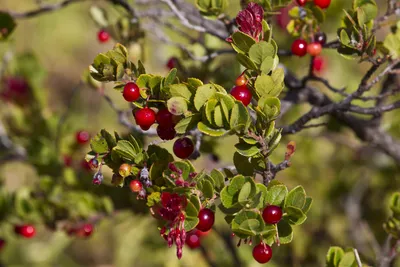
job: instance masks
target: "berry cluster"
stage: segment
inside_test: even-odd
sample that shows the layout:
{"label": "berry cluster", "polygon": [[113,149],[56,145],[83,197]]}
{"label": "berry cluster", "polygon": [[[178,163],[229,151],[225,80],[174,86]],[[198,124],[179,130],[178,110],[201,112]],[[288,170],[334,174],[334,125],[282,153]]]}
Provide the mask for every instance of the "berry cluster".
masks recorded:
{"label": "berry cluster", "polygon": [[316,34],[315,33],[313,42],[312,42],[308,44],[306,40],[302,39],[296,39],[292,44],[291,50],[294,55],[301,57],[306,55],[307,53],[314,57],[319,55],[320,54],[322,50],[322,46],[326,43],[326,37],[325,33],[321,32],[320,32]]}

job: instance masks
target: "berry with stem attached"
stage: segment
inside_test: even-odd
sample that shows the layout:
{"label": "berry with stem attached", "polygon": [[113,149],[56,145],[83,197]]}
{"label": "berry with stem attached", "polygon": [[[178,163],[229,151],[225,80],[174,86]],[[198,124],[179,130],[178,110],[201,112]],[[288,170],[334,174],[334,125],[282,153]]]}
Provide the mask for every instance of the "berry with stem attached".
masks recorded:
{"label": "berry with stem attached", "polygon": [[320,43],[318,42],[314,42],[312,43],[307,46],[307,50],[308,54],[310,54],[312,56],[317,56],[321,53],[322,49],[322,47]]}
{"label": "berry with stem attached", "polygon": [[306,55],[307,53],[307,42],[305,40],[301,39],[296,39],[292,44],[291,49],[292,53],[297,56],[301,57]]}
{"label": "berry with stem attached", "polygon": [[230,93],[234,98],[240,101],[246,106],[250,104],[252,97],[252,95],[250,91],[246,85],[241,85],[243,86],[237,86],[233,87]]}
{"label": "berry with stem attached", "polygon": [[130,187],[131,191],[136,193],[140,192],[143,188],[143,187],[142,183],[138,180],[132,180],[130,183]]}
{"label": "berry with stem attached", "polygon": [[264,210],[262,214],[262,216],[265,222],[269,224],[274,224],[278,223],[281,219],[283,214],[282,211],[282,210],[279,206],[273,205],[268,205]]}
{"label": "berry with stem attached", "polygon": [[195,227],[199,230],[203,232],[205,232],[209,231],[212,227],[214,223],[215,219],[215,216],[213,211],[209,209],[205,208],[201,210],[200,211],[198,215],[199,222],[197,226]]}
{"label": "berry with stem attached", "polygon": [[147,107],[146,107],[136,111],[134,114],[135,120],[137,125],[139,125],[141,129],[147,131],[154,123],[156,119],[156,116],[155,112],[151,109]]}
{"label": "berry with stem attached", "polygon": [[314,4],[318,6],[323,9],[328,8],[331,2],[331,0],[314,0]]}
{"label": "berry with stem attached", "polygon": [[296,1],[299,6],[305,6],[305,5],[307,2],[307,0],[296,0]]}
{"label": "berry with stem attached", "polygon": [[326,43],[327,39],[327,37],[325,33],[323,32],[319,32],[315,34],[314,37],[314,41],[320,43],[322,45],[324,45]]}
{"label": "berry with stem attached", "polygon": [[130,82],[126,84],[123,89],[123,96],[125,100],[129,102],[133,102],[139,99],[140,95],[140,90],[136,83]]}
{"label": "berry with stem attached", "polygon": [[186,159],[193,153],[194,149],[194,145],[191,139],[187,137],[183,137],[176,140],[173,146],[173,151],[176,156],[182,159]]}
{"label": "berry with stem attached", "polygon": [[262,243],[260,243],[253,248],[253,252],[252,252],[254,259],[258,262],[262,264],[269,262],[272,257],[272,250],[270,246],[266,244]]}
{"label": "berry with stem attached", "polygon": [[110,38],[110,34],[105,30],[103,29],[99,31],[97,35],[98,39],[99,42],[102,43],[106,43]]}
{"label": "berry with stem attached", "polygon": [[34,226],[30,224],[26,224],[22,225],[16,225],[14,229],[15,233],[22,236],[26,238],[31,238],[35,236],[36,232],[36,230]]}
{"label": "berry with stem attached", "polygon": [[76,140],[78,144],[85,144],[89,141],[90,137],[90,134],[86,131],[78,131],[76,134]]}

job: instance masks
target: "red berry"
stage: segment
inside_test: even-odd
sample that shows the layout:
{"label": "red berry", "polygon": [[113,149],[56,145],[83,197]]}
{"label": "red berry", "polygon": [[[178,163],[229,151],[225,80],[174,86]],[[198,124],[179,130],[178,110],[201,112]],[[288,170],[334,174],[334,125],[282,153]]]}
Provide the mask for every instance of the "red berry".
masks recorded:
{"label": "red berry", "polygon": [[94,228],[92,224],[91,223],[87,223],[82,226],[82,227],[75,229],[75,234],[80,237],[88,237],[92,235]]}
{"label": "red berry", "polygon": [[140,95],[140,90],[136,83],[130,82],[124,86],[123,92],[123,96],[125,100],[129,102],[133,102],[139,99]]}
{"label": "red berry", "polygon": [[157,128],[157,133],[159,137],[163,140],[171,140],[176,137],[176,132],[174,128],[175,127],[164,127],[160,125],[158,125]]}
{"label": "red berry", "polygon": [[230,93],[234,98],[240,101],[246,106],[251,102],[252,96],[251,92],[250,91],[246,85],[242,85],[244,86],[237,86],[233,87]]}
{"label": "red berry", "polygon": [[186,244],[192,249],[194,249],[200,247],[201,243],[200,240],[200,236],[198,236],[196,231],[192,231],[188,233],[187,232],[186,239]]}
{"label": "red berry", "polygon": [[314,42],[310,44],[307,47],[307,52],[312,56],[317,56],[321,53],[322,49],[322,47],[320,43],[318,42]]}
{"label": "red berry", "polygon": [[6,244],[6,241],[4,239],[0,238],[0,251],[3,249]]}
{"label": "red berry", "polygon": [[215,216],[213,211],[209,209],[205,208],[201,210],[200,209],[199,215],[198,213],[199,222],[197,226],[195,227],[199,230],[203,232],[206,232],[210,230],[211,229],[213,225],[215,220]]}
{"label": "red berry", "polygon": [[76,139],[77,143],[82,144],[84,144],[88,142],[90,138],[90,134],[86,131],[80,131],[76,133]]}
{"label": "red berry", "polygon": [[240,77],[239,75],[235,81],[236,86],[242,86],[246,84],[247,84],[247,80],[244,74],[241,74]]}
{"label": "red berry", "polygon": [[291,50],[294,55],[301,57],[307,54],[307,42],[305,40],[301,39],[296,39],[292,44]]}
{"label": "red berry", "polygon": [[132,180],[130,183],[130,187],[131,191],[137,193],[142,190],[143,186],[141,182],[138,180]]}
{"label": "red berry", "polygon": [[2,98],[5,100],[9,101],[13,101],[18,104],[25,104],[27,101],[29,96],[30,90],[29,84],[27,82],[23,77],[9,77],[4,79],[4,89],[1,93]]}
{"label": "red berry", "polygon": [[281,219],[283,214],[282,211],[282,209],[278,206],[272,205],[268,205],[264,210],[262,214],[262,216],[265,222],[269,224],[274,224],[278,223]]}
{"label": "red berry", "polygon": [[136,124],[140,126],[141,129],[146,131],[147,130],[153,125],[156,119],[156,115],[154,111],[151,109],[147,107],[140,109],[135,112],[134,115],[136,122]]}
{"label": "red berry", "polygon": [[105,43],[106,42],[110,39],[110,34],[105,30],[103,29],[99,31],[97,37],[98,37],[98,41],[101,43]]}
{"label": "red berry", "polygon": [[90,169],[94,170],[98,168],[99,164],[99,161],[95,158],[92,159],[88,162]]}
{"label": "red berry", "polygon": [[321,44],[322,45],[324,45],[326,43],[327,37],[325,33],[323,32],[319,32],[315,34],[314,37],[315,42],[317,42]]}
{"label": "red berry", "polygon": [[171,127],[175,125],[176,124],[174,120],[175,120],[175,116],[171,113],[169,111],[166,107],[165,109],[160,109],[157,114],[156,116],[156,120],[158,124],[164,127]]}
{"label": "red berry", "polygon": [[185,138],[180,138],[176,140],[173,146],[173,151],[176,156],[182,159],[186,159],[187,158],[193,153],[194,149],[194,145],[191,139],[187,137],[183,137]]}
{"label": "red berry", "polygon": [[329,7],[329,6],[331,2],[331,0],[314,0],[314,4],[318,6],[323,9]]}
{"label": "red berry", "polygon": [[26,238],[32,238],[36,233],[35,227],[34,226],[29,224],[24,224],[26,225],[16,225],[14,229],[15,233],[22,236]]}
{"label": "red berry", "polygon": [[287,29],[286,28],[291,19],[288,12],[291,8],[292,6],[290,5],[284,8],[281,8],[279,11],[280,13],[276,15],[276,20],[279,27],[283,29]]}
{"label": "red berry", "polygon": [[305,6],[305,5],[307,2],[307,0],[296,0],[296,1],[299,6]]}
{"label": "red berry", "polygon": [[253,248],[253,256],[256,261],[262,264],[267,263],[272,257],[272,250],[270,246],[266,244],[262,243],[259,244]]}
{"label": "red berry", "polygon": [[316,56],[313,61],[313,70],[317,72],[323,71],[325,67],[325,60],[324,58],[320,56]]}
{"label": "red berry", "polygon": [[63,158],[64,164],[66,167],[70,167],[72,164],[73,159],[72,158],[70,155],[63,155]]}
{"label": "red berry", "polygon": [[91,169],[91,167],[89,163],[84,159],[81,161],[81,165],[82,169],[84,169],[88,171],[92,170]]}
{"label": "red berry", "polygon": [[177,68],[179,64],[179,62],[178,58],[175,57],[171,57],[167,62],[166,66],[168,69]]}
{"label": "red berry", "polygon": [[196,235],[198,235],[200,237],[207,236],[211,231],[211,229],[205,232],[198,230],[196,230]]}

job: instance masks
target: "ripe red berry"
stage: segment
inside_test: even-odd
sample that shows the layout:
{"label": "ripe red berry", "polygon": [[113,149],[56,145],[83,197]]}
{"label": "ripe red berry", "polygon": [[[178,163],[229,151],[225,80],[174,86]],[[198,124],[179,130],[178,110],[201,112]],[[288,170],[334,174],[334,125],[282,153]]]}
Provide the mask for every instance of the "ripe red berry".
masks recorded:
{"label": "ripe red berry", "polygon": [[32,238],[36,233],[35,227],[34,226],[29,224],[24,224],[26,225],[16,225],[14,228],[15,233],[22,236],[26,238]]}
{"label": "ripe red berry", "polygon": [[305,55],[306,55],[307,51],[307,42],[305,40],[301,39],[296,39],[292,44],[291,50],[294,55],[301,57]]}
{"label": "ripe red berry", "polygon": [[143,186],[141,182],[138,180],[132,180],[130,183],[130,187],[131,191],[137,193],[142,190]]}
{"label": "ripe red berry", "polygon": [[76,229],[75,228],[73,233],[74,233],[79,237],[88,237],[92,235],[94,228],[92,224],[91,223],[87,223],[82,226]]}
{"label": "ripe red berry", "polygon": [[99,161],[95,158],[92,159],[88,162],[90,169],[94,170],[98,168],[99,164]]}
{"label": "ripe red berry", "polygon": [[139,99],[140,95],[140,90],[136,83],[130,82],[124,86],[123,92],[123,96],[125,100],[129,102],[133,102]]}
{"label": "ripe red berry", "polygon": [[250,91],[246,85],[242,85],[244,86],[237,86],[233,87],[230,93],[234,98],[240,101],[246,106],[251,102],[252,96],[251,92]]}
{"label": "ripe red berry", "polygon": [[135,112],[134,115],[136,122],[136,124],[140,126],[141,129],[146,131],[147,130],[153,125],[156,119],[156,115],[154,111],[151,109],[147,107],[140,109]]}
{"label": "ripe red berry", "polygon": [[323,32],[319,32],[315,34],[314,37],[315,42],[317,42],[321,44],[322,45],[324,45],[326,43],[327,39],[327,37],[325,33]]}
{"label": "ripe red berry", "polygon": [[166,108],[159,110],[156,116],[156,120],[158,124],[164,127],[171,127],[175,125],[176,124],[174,120],[174,116],[172,113],[168,112],[170,111]]}
{"label": "ripe red berry", "polygon": [[196,235],[198,235],[200,237],[207,236],[211,231],[211,229],[205,232],[198,230],[196,230]]}
{"label": "ripe red berry", "polygon": [[0,238],[0,251],[3,249],[6,244],[6,241],[2,238]]}
{"label": "ripe red berry", "polygon": [[321,44],[317,42],[314,42],[312,43],[307,46],[307,52],[312,56],[317,56],[321,53],[322,49],[322,48]]}
{"label": "ripe red berry", "polygon": [[77,143],[82,144],[84,144],[88,142],[90,138],[90,134],[86,131],[80,131],[76,133],[76,139]]}
{"label": "ripe red berry", "polygon": [[199,222],[197,226],[195,227],[199,230],[203,232],[206,232],[210,230],[211,229],[213,225],[215,220],[215,216],[213,211],[209,209],[205,208],[201,210],[200,209],[199,215],[198,213]]}
{"label": "ripe red berry", "polygon": [[246,84],[247,84],[247,80],[244,74],[241,74],[240,77],[239,75],[235,81],[236,86],[242,86]]}
{"label": "ripe red berry", "polygon": [[99,31],[97,35],[98,39],[98,40],[100,43],[104,43],[108,41],[110,38],[110,34],[105,30],[103,29]]}
{"label": "ripe red berry", "polygon": [[270,246],[266,244],[262,243],[260,243],[253,248],[253,252],[252,252],[254,259],[258,262],[262,264],[267,263],[272,257],[272,250]]}
{"label": "ripe red berry", "polygon": [[305,5],[307,2],[307,0],[296,0],[296,1],[299,6],[305,6]]}
{"label": "ripe red berry", "polygon": [[200,236],[198,236],[196,231],[192,231],[188,233],[187,232],[186,239],[186,244],[192,249],[194,249],[200,247],[201,243],[200,240]]}
{"label": "ripe red berry", "polygon": [[193,153],[194,149],[194,145],[191,139],[187,137],[183,137],[185,138],[180,138],[176,140],[173,146],[173,151],[176,156],[182,159],[186,159],[187,158]]}
{"label": "ripe red berry", "polygon": [[159,137],[163,140],[171,140],[176,137],[176,132],[174,128],[175,127],[164,127],[160,125],[158,125],[157,128],[157,133]]}
{"label": "ripe red berry", "polygon": [[167,62],[166,66],[168,69],[177,68],[179,64],[179,62],[178,58],[174,57],[171,57]]}
{"label": "ripe red berry", "polygon": [[329,6],[331,2],[331,0],[314,0],[314,4],[318,6],[323,9],[329,7]]}
{"label": "ripe red berry", "polygon": [[317,72],[320,72],[324,70],[325,66],[325,60],[324,58],[320,56],[316,56],[313,61],[313,70]]}
{"label": "ripe red berry", "polygon": [[269,224],[274,224],[278,223],[281,219],[283,214],[282,211],[282,209],[278,206],[272,205],[268,205],[264,210],[262,214],[262,216],[265,222]]}
{"label": "ripe red berry", "polygon": [[72,158],[70,155],[63,155],[63,158],[64,164],[66,167],[70,167],[72,164],[73,159]]}

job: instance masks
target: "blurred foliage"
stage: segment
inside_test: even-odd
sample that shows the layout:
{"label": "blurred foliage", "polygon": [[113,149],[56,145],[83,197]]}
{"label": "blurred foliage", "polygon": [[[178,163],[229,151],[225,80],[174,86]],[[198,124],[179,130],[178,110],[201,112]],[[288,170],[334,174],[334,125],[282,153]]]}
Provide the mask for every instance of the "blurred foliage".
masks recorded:
{"label": "blurred foliage", "polygon": [[[292,158],[292,167],[280,173],[277,178],[292,189],[300,183],[314,200],[307,223],[296,229],[296,237],[290,246],[274,247],[274,256],[269,266],[323,266],[328,248],[333,245],[344,247],[356,245],[350,233],[354,230],[346,213],[347,198],[357,187],[360,180],[366,185],[367,191],[361,202],[362,216],[369,224],[379,243],[383,244],[387,234],[382,226],[392,214],[389,208],[391,193],[400,189],[400,171],[390,158],[363,144],[349,131],[330,121],[329,129],[310,129],[293,136],[284,137],[283,144],[293,140],[297,142],[297,152]],[[34,184],[39,176],[59,173],[62,156],[58,154],[52,156],[54,144],[42,143],[42,137],[51,136],[60,115],[65,112],[69,97],[79,81],[82,73],[98,53],[112,48],[112,42],[102,46],[97,43],[96,36],[99,26],[88,19],[90,3],[83,3],[28,20],[21,20],[6,43],[0,44],[1,56],[8,51],[21,55],[23,62],[35,55],[48,74],[41,70],[31,76],[29,83],[39,106],[28,110],[22,110],[17,106],[0,103],[0,113],[2,120],[11,114],[16,118],[25,118],[12,122],[26,129],[34,129],[35,133],[16,133],[10,138],[20,141],[24,135],[32,139],[35,168],[21,162],[13,162],[0,166],[0,175],[7,191],[12,192],[21,187]],[[61,232],[50,232],[40,227],[36,238],[27,241],[16,237],[12,232],[12,221],[1,226],[0,233],[8,242],[0,254],[1,261],[7,266],[145,266],[208,266],[200,250],[185,249],[182,261],[177,261],[174,249],[168,249],[163,239],[159,237],[155,221],[148,216],[143,216],[146,204],[137,202],[128,189],[102,186],[88,189],[95,195],[110,196],[116,209],[130,208],[133,212],[125,212],[100,221],[92,238],[87,240],[74,239]],[[231,55],[224,55],[210,63],[191,62],[187,55],[176,48],[160,45],[159,41],[149,36],[144,39],[142,44],[129,47],[135,61],[140,58],[140,51],[145,46],[143,59],[149,72],[165,75],[168,71],[163,65],[170,56],[177,56],[185,72],[206,81],[213,81],[229,88],[234,85],[234,80],[241,72],[239,65]],[[103,128],[128,132],[118,123],[116,115],[95,91],[80,86],[70,106],[69,115],[63,125],[63,137],[60,143],[61,154],[68,152],[76,131],[84,128],[92,133],[98,132]],[[328,64],[320,75],[330,80],[336,88],[345,86],[350,90],[356,87],[368,65],[347,61],[332,50],[322,52]],[[219,163],[207,158],[193,163],[197,168],[210,169],[231,164],[235,138],[221,138],[204,142],[202,150],[217,154]],[[227,231],[222,215],[217,213],[216,231],[203,238],[202,243],[217,266],[234,266],[231,256],[218,233]],[[343,16],[342,9],[351,9],[351,0],[335,0],[326,13],[326,20],[322,27],[330,40],[335,39]],[[399,110],[385,115],[384,126],[393,136],[400,138],[400,118]],[[295,59],[282,57],[280,61],[297,74],[305,74],[308,68],[307,58]],[[26,10],[35,6],[35,1],[0,0],[1,9]],[[280,48],[289,48],[292,38],[275,23],[274,36]],[[259,266],[252,258],[250,246],[243,245],[237,250],[246,267]],[[292,122],[301,113],[308,109],[308,105],[301,105],[290,111],[280,123]],[[76,150],[73,155],[73,166],[78,169],[87,147]],[[240,8],[239,1],[232,1],[225,11],[233,18]],[[117,92],[106,87],[106,92],[121,107],[126,105]],[[213,37],[206,36],[205,41],[211,47],[229,47]],[[279,146],[275,153],[274,163],[280,161],[285,152],[285,146]],[[78,182],[89,184],[92,176],[81,170]],[[361,256],[368,261],[374,260],[372,248],[368,248]],[[201,47],[188,44],[197,56],[205,52]],[[384,13],[386,1],[377,1],[379,13]],[[25,68],[37,68],[28,64],[18,71],[23,75]],[[384,41],[385,33],[377,36],[378,41]],[[179,41],[179,34],[171,32],[172,37]],[[171,142],[162,145],[170,150]],[[399,260],[392,266],[400,266]],[[11,64],[10,72],[16,71]],[[105,177],[111,181],[111,174]]]}

